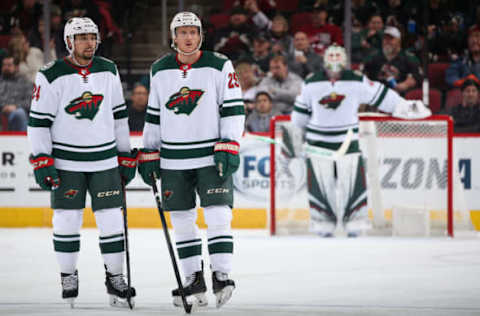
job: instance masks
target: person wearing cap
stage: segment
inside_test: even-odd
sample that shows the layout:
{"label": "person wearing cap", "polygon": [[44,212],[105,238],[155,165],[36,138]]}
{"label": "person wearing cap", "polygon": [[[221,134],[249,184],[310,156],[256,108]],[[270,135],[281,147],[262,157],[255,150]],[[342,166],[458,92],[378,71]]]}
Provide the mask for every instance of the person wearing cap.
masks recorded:
{"label": "person wearing cap", "polygon": [[323,61],[321,57],[312,49],[308,40],[307,34],[300,31],[295,33],[294,38],[294,51],[290,54],[287,55],[287,60],[289,69],[304,79],[309,74],[313,72],[317,72],[321,70],[323,66]]}
{"label": "person wearing cap", "polygon": [[419,60],[412,54],[406,51],[401,48],[401,34],[397,27],[389,26],[384,30],[382,45],[382,49],[373,54],[369,55],[364,62],[364,73],[370,78],[381,82],[400,93],[404,93],[409,90],[418,87],[422,79],[421,68]]}
{"label": "person wearing cap", "polygon": [[446,69],[445,79],[448,85],[452,87],[456,86],[460,86],[463,82],[462,80],[469,75],[473,75],[478,78],[480,78],[480,28],[474,27],[470,29],[468,37],[468,53],[462,58],[460,58],[450,64],[449,68]]}
{"label": "person wearing cap", "polygon": [[451,107],[447,113],[448,115],[452,116],[454,123],[454,132],[459,133],[480,132],[480,87],[477,81],[468,78],[461,86],[462,96],[462,102],[456,106]]}

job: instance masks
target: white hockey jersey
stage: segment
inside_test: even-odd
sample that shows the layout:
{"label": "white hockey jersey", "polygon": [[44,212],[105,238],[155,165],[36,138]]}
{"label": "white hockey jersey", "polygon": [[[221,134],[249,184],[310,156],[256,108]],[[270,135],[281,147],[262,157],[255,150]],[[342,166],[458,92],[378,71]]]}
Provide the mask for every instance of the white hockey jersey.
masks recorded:
{"label": "white hockey jersey", "polygon": [[202,51],[199,59],[191,65],[185,65],[178,61],[175,54],[169,54],[153,63],[151,71],[150,91],[143,137],[144,148],[160,149],[161,160],[161,167],[165,169],[181,170],[197,168],[214,165],[213,154],[214,143],[222,139],[227,139],[239,141],[244,129],[245,113],[241,90],[238,80],[231,61],[224,56],[214,52]]}
{"label": "white hockey jersey", "polygon": [[306,139],[309,144],[333,150],[339,149],[349,129],[353,130],[353,138],[348,152],[358,152],[358,109],[361,104],[367,104],[375,107],[382,112],[392,113],[397,105],[404,99],[396,93],[379,82],[372,81],[360,73],[344,70],[339,80],[331,81],[324,72],[319,72],[306,79],[302,87],[302,92],[296,99],[291,119],[294,124],[306,130]]}
{"label": "white hockey jersey", "polygon": [[110,60],[100,57],[94,57],[91,63],[85,67],[79,67],[73,64],[67,59],[60,59],[46,65],[37,73],[28,125],[28,137],[34,155],[41,153],[50,154],[55,158],[55,168],[72,171],[95,171],[106,170],[118,166],[117,157],[117,151],[130,151],[130,146],[127,111],[119,75],[115,64]]}

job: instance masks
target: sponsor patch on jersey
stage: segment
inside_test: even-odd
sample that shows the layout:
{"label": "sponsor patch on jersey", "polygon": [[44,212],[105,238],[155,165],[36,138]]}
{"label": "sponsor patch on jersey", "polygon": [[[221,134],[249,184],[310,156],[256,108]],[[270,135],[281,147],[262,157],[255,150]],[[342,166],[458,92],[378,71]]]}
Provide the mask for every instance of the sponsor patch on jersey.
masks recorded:
{"label": "sponsor patch on jersey", "polygon": [[166,104],[166,108],[173,111],[176,114],[185,114],[190,115],[197,105],[201,97],[205,92],[201,90],[193,90],[187,87],[182,87],[179,92],[172,94]]}
{"label": "sponsor patch on jersey", "polygon": [[86,91],[79,97],[71,101],[69,105],[65,109],[66,113],[73,115],[78,119],[88,119],[93,120],[95,116],[98,112],[101,104],[104,98],[102,94],[95,95],[88,91]]}
{"label": "sponsor patch on jersey", "polygon": [[74,199],[77,194],[79,191],[80,190],[71,189],[67,190],[64,194],[64,197],[68,199]]}
{"label": "sponsor patch on jersey", "polygon": [[345,95],[337,94],[334,92],[332,92],[332,93],[322,98],[318,103],[328,109],[332,109],[334,110],[338,108],[344,99],[345,97]]}

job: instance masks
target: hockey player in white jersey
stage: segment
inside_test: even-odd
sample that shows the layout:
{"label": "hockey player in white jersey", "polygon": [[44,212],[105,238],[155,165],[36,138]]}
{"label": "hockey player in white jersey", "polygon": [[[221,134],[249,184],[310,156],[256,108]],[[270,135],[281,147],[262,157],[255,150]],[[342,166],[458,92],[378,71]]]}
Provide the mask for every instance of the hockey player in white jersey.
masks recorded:
{"label": "hockey player in white jersey", "polygon": [[90,18],[72,18],[65,24],[64,39],[70,55],[46,65],[38,72],[35,83],[28,126],[28,137],[32,151],[31,162],[34,168],[35,179],[42,189],[51,191],[51,206],[53,210],[53,243],[61,273],[62,295],[72,306],[79,291],[79,276],[76,268],[80,245],[80,233],[87,190],[91,196],[92,206],[99,232],[99,244],[106,272],[105,284],[112,306],[124,306],[135,294],[135,289],[127,287],[123,274],[124,252],[124,233],[121,209],[123,198],[121,181],[129,182],[136,173],[136,154],[131,152],[127,113],[117,66],[111,61],[94,55],[100,41],[97,25]]}
{"label": "hockey player in white jersey", "polygon": [[[168,211],[174,228],[177,251],[185,278],[184,287],[186,295],[197,300],[198,305],[204,306],[208,303],[202,263],[202,240],[197,227],[196,192],[199,196],[207,227],[208,248],[213,290],[218,308],[229,300],[236,285],[229,276],[232,267],[233,239],[231,228],[233,197],[233,183],[232,174],[239,166],[239,140],[243,132],[245,117],[240,85],[231,61],[221,54],[200,50],[202,42],[202,26],[198,17],[190,12],[180,12],[174,16],[170,26],[173,48],[177,54],[169,54],[154,62],[151,68],[150,92],[143,137],[144,148],[139,153],[139,172],[146,183],[151,184],[151,173],[161,177],[161,187],[163,208]],[[182,306],[178,289],[172,291],[174,306]]]}
{"label": "hockey player in white jersey", "polygon": [[349,128],[354,132],[345,155],[335,160],[330,160],[310,154],[306,157],[310,212],[310,229],[320,235],[327,237],[333,236],[338,220],[343,226],[349,237],[357,236],[369,228],[367,209],[367,191],[364,168],[358,142],[358,130],[359,126],[358,109],[361,104],[369,104],[382,112],[391,113],[395,116],[405,118],[423,118],[431,115],[430,110],[420,101],[407,101],[395,92],[378,82],[372,81],[360,73],[345,69],[347,58],[344,48],[333,44],[324,52],[324,71],[316,73],[307,78],[303,85],[301,94],[296,99],[292,116],[293,123],[306,131],[306,142],[311,146],[334,151],[338,150],[346,138]]}

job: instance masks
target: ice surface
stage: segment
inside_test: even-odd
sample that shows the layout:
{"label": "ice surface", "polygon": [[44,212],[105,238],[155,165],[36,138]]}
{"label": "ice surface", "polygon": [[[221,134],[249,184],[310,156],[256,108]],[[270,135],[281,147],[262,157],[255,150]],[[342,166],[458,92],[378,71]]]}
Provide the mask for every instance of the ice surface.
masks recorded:
{"label": "ice surface", "polygon": [[[200,315],[245,315],[249,316],[264,315],[274,316],[301,315],[480,315],[480,238],[401,238],[369,237],[353,239],[341,238],[323,239],[313,236],[268,237],[266,231],[252,231],[238,230],[234,232],[235,246],[234,270],[231,275],[237,285],[231,301],[221,309],[216,310],[210,282],[210,271],[206,268],[206,277],[209,290],[209,307],[193,313]],[[109,306],[104,284],[104,272],[98,245],[97,229],[82,229],[81,251],[78,263],[80,290],[74,311],[62,301],[58,268],[53,250],[51,229],[0,229],[0,315],[182,315],[183,311],[172,306],[170,292],[176,285],[162,230],[151,229],[130,229],[132,279],[138,293],[135,311],[113,309]]]}

